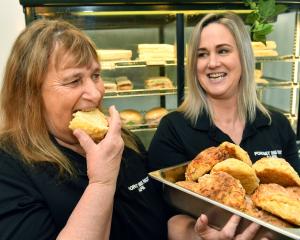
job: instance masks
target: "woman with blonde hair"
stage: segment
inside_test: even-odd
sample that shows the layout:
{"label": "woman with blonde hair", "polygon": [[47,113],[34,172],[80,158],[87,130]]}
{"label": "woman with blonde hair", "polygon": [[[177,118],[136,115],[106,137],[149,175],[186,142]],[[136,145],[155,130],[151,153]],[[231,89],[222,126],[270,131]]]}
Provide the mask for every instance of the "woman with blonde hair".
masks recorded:
{"label": "woman with blonde hair", "polygon": [[94,43],[82,32],[71,24],[61,20],[41,20],[32,23],[16,39],[7,62],[1,93],[0,107],[2,116],[0,134],[0,239],[17,239],[89,239],[166,239],[167,226],[163,208],[163,202],[153,187],[145,167],[145,150],[140,141],[127,131],[122,129],[118,111],[112,105],[109,109],[108,132],[100,142],[94,142],[90,136],[80,129],[70,130],[69,125],[74,113],[78,111],[88,111],[100,107],[104,94],[104,86],[100,74],[101,66],[99,62]]}
{"label": "woman with blonde hair", "polygon": [[[219,14],[209,14],[203,17],[193,30],[188,47],[186,74],[188,91],[187,97],[177,110],[166,115],[161,121],[150,145],[149,152],[149,165],[151,170],[155,170],[189,161],[195,158],[198,153],[212,146],[217,146],[226,141],[237,144],[247,152],[253,162],[263,157],[278,157],[286,159],[299,173],[300,169],[295,133],[284,115],[278,112],[267,110],[259,101],[256,94],[256,85],[254,77],[255,61],[251,44],[250,36],[241,18],[236,14],[228,12]],[[251,239],[255,232],[250,229],[251,235],[248,230],[243,235],[235,236],[235,232],[239,219],[235,216],[228,222],[220,232],[207,227],[208,219],[204,216],[199,217],[197,221],[187,216],[177,215],[169,220],[170,229],[169,234],[171,239],[180,239],[180,232],[183,240],[187,236],[199,236],[203,239]]]}

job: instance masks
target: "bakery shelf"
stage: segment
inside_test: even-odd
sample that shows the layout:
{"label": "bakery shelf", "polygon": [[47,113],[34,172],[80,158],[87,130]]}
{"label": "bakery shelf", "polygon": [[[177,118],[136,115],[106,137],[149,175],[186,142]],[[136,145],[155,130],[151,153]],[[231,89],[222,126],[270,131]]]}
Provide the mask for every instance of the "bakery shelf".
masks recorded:
{"label": "bakery shelf", "polygon": [[299,61],[299,56],[289,55],[282,55],[280,56],[257,56],[256,58],[256,62],[269,62],[276,61],[283,62],[281,61],[288,62],[292,62]]}
{"label": "bakery shelf", "polygon": [[[176,59],[170,59],[164,60],[166,59],[148,60],[143,60],[135,59],[137,60],[117,61],[101,61],[102,70],[110,70],[122,68],[135,68],[139,67],[156,66],[176,66],[177,62]],[[292,55],[284,55],[280,56],[273,56],[267,57],[269,56],[264,56],[256,57],[256,62],[265,62],[276,61],[283,62],[281,61],[288,62],[292,62],[299,61],[300,59],[297,55],[297,57]]]}
{"label": "bakery shelf", "polygon": [[264,83],[257,82],[257,87],[260,88],[268,87],[269,88],[279,88],[284,89],[299,88],[299,83],[294,83],[291,81],[285,81],[269,78],[262,78],[267,81]]}
{"label": "bakery shelf", "polygon": [[157,89],[136,89],[128,90],[112,91],[106,92],[104,98],[117,98],[128,97],[147,96],[154,96],[169,95],[173,95],[177,93],[177,88],[175,87],[176,88]]}

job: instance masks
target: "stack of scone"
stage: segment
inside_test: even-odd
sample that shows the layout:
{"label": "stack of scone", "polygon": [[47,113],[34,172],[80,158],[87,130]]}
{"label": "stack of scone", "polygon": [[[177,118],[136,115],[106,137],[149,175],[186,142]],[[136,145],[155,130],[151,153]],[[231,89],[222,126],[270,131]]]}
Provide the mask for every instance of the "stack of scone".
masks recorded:
{"label": "stack of scone", "polygon": [[250,215],[280,227],[293,227],[296,225],[300,226],[300,179],[297,173],[288,162],[281,158],[263,158],[252,164],[248,154],[241,148],[237,145],[228,142],[224,142],[217,147],[211,147],[206,149],[201,152],[188,164],[185,174],[186,181],[175,182],[180,186],[224,204],[244,212]]}
{"label": "stack of scone", "polygon": [[132,55],[132,51],[131,50],[119,49],[100,49],[96,51],[100,59],[100,61],[126,61],[131,60]]}
{"label": "stack of scone", "polygon": [[252,42],[252,46],[254,53],[255,56],[258,57],[263,57],[278,56],[278,51],[277,53],[276,48],[277,46],[275,41],[266,41],[266,43],[265,44],[261,42]]}
{"label": "stack of scone", "polygon": [[138,59],[141,60],[151,61],[156,60],[172,60],[174,59],[176,55],[174,46],[169,44],[138,44],[138,50],[137,48],[138,55]]}

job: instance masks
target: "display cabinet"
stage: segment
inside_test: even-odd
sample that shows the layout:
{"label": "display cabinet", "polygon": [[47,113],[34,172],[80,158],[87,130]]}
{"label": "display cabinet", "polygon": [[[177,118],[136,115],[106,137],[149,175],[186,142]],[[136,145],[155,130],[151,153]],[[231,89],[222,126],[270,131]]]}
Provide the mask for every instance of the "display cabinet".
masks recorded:
{"label": "display cabinet", "polygon": [[[70,22],[86,32],[95,41],[101,57],[101,50],[124,50],[129,54],[126,58],[121,58],[122,52],[111,53],[112,58],[106,58],[102,51],[102,76],[104,80],[110,81],[129,79],[133,85],[133,89],[107,91],[104,100],[104,106],[115,104],[120,111],[127,109],[134,109],[144,114],[151,108],[159,106],[171,110],[175,109],[183,100],[185,91],[184,71],[186,46],[193,27],[208,12],[219,12],[231,10],[245,17],[250,11],[242,1],[158,1],[78,1],[68,1],[68,3],[61,1],[19,0],[23,7],[27,24],[38,18],[47,18],[51,19],[62,18]],[[275,42],[278,55],[270,57],[262,56],[257,56],[256,61],[257,69],[260,73],[257,90],[260,100],[269,108],[276,109],[284,113],[290,120],[300,140],[300,129],[298,121],[299,115],[299,80],[300,10],[300,1],[289,1],[287,12],[279,15],[274,25],[274,31],[268,36],[268,40]],[[130,126],[141,138],[147,147],[156,129],[155,126],[144,123]],[[146,86],[144,81],[156,77],[166,77],[171,80],[173,85],[153,89]],[[155,57],[155,52],[157,48],[159,57]],[[276,1],[280,3],[286,3],[286,1]]]}

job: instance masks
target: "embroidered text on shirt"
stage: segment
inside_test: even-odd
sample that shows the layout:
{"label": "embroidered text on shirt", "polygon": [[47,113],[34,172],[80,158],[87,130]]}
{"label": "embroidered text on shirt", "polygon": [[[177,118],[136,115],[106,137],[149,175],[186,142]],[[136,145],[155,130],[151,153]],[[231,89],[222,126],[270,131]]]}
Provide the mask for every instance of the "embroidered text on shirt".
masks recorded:
{"label": "embroidered text on shirt", "polygon": [[149,177],[148,176],[146,177],[137,183],[132,185],[127,188],[131,191],[132,191],[136,189],[138,189],[139,192],[141,192],[146,189],[145,184],[149,181]]}
{"label": "embroidered text on shirt", "polygon": [[256,151],[254,152],[254,156],[270,157],[280,157],[282,154],[282,150],[272,150],[268,151]]}

